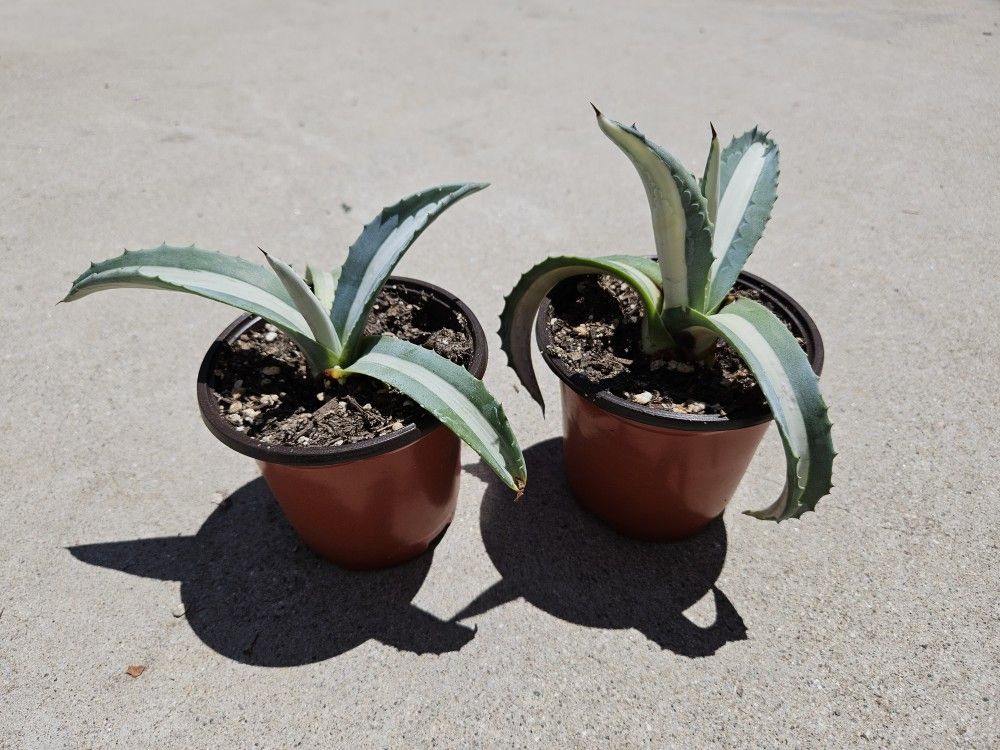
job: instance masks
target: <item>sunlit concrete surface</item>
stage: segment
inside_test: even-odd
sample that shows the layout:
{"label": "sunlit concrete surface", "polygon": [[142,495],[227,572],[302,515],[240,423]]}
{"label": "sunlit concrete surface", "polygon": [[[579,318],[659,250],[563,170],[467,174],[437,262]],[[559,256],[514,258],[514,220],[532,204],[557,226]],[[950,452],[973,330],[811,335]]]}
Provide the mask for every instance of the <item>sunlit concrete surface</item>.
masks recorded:
{"label": "sunlit concrete surface", "polygon": [[[0,747],[596,747],[996,747],[999,743],[997,446],[1000,6],[987,0],[740,3],[585,3],[151,2],[0,2],[0,303],[3,399],[0,414]],[[616,537],[576,509],[562,482],[556,380],[544,372],[545,420],[502,363],[494,332],[501,302],[521,271],[548,254],[650,253],[651,233],[641,186],[628,163],[597,130],[587,101],[642,129],[700,170],[712,120],[726,138],[759,122],[782,146],[781,199],[749,267],[802,300],[820,326],[828,349],[824,377],[838,450],[834,493],[804,520],[775,526],[739,513],[769,503],[780,488],[784,459],[772,432],[722,522],[685,545],[644,545]],[[434,554],[391,572],[353,575],[319,562],[299,547],[249,461],[219,444],[200,423],[193,384],[201,355],[233,312],[195,298],[143,291],[100,294],[70,306],[54,306],[89,261],[167,240],[256,257],[258,244],[293,262],[339,263],[363,222],[407,192],[461,178],[493,185],[449,212],[418,241],[399,270],[444,286],[467,299],[491,332],[490,385],[505,402],[529,458],[529,493],[517,505],[468,452],[457,517]]]}

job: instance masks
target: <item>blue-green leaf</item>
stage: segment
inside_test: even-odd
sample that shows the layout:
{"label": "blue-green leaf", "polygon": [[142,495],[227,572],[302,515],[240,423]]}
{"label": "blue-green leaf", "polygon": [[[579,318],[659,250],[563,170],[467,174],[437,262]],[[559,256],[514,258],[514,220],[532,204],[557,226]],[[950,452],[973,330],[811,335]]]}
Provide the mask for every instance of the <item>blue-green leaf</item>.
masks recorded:
{"label": "blue-green leaf", "polygon": [[818,379],[801,347],[783,323],[770,311],[758,303],[745,299],[740,299],[712,315],[696,315],[699,324],[716,332],[736,350],[752,371],[770,406],[783,442],[786,459],[786,483],[783,492],[771,507],[750,514],[759,518],[779,521],[798,517],[810,510],[830,491],[834,452],[828,410],[819,389]]}
{"label": "blue-green leaf", "polygon": [[505,483],[519,494],[523,491],[527,476],[523,455],[502,408],[480,380],[465,369],[430,350],[391,336],[363,338],[359,357],[343,370],[348,373],[360,373],[384,382],[400,390],[428,411],[477,452]]}
{"label": "blue-green leaf", "polygon": [[340,357],[340,338],[330,322],[329,312],[316,296],[302,277],[297,274],[293,268],[283,261],[269,255],[261,250],[270,265],[307,323],[317,343],[331,351],[335,356]]}
{"label": "blue-green leaf", "polygon": [[344,360],[349,362],[362,336],[369,311],[382,286],[412,242],[446,209],[462,198],[486,187],[485,183],[461,183],[436,187],[409,196],[393,206],[385,208],[362,232],[350,249],[347,260],[342,268],[332,306],[331,319],[341,338]]}
{"label": "blue-green leaf", "polygon": [[629,157],[639,174],[645,188],[650,209],[658,260],[662,274],[663,310],[689,307],[704,310],[711,259],[712,226],[706,201],[694,176],[674,157],[634,128],[609,119],[598,113],[598,123],[602,131]]}
{"label": "blue-green leaf", "polygon": [[328,311],[303,279],[287,264],[263,251],[267,261],[291,297],[296,307],[305,319],[316,341],[334,354],[339,357],[341,349],[341,343],[329,317]]}
{"label": "blue-green leaf", "polygon": [[151,288],[185,292],[220,302],[259,316],[285,331],[302,349],[314,370],[331,365],[332,352],[315,340],[308,323],[276,276],[263,267],[240,258],[190,247],[171,247],[164,244],[157,248],[137,251],[126,251],[120,256],[94,264],[74,281],[64,301],[72,301],[101,290],[115,288]]}
{"label": "blue-green leaf", "polygon": [[324,271],[307,264],[305,279],[324,308],[328,317],[332,308],[337,280],[340,274],[340,268],[330,271]]}
{"label": "blue-green leaf", "polygon": [[711,137],[710,148],[703,177],[701,181],[701,189],[706,201],[709,220],[714,224],[717,220],[717,216],[720,193],[720,166],[721,162],[720,145],[714,125],[711,125]]}
{"label": "blue-green leaf", "polygon": [[712,263],[709,275],[709,288],[705,310],[714,310],[719,306],[732,287],[764,231],[777,197],[777,184],[780,170],[778,146],[764,133],[755,128],[731,142],[722,153],[721,159],[719,208],[715,223],[712,245]]}

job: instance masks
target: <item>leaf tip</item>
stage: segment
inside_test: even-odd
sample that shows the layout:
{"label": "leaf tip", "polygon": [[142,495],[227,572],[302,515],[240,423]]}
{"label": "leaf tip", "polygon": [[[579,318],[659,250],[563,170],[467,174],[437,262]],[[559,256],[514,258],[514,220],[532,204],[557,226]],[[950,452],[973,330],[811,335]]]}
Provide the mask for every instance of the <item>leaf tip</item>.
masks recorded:
{"label": "leaf tip", "polygon": [[601,117],[602,115],[601,111],[592,103],[594,102],[589,102],[597,117]]}
{"label": "leaf tip", "polygon": [[717,140],[718,136],[718,135],[713,123],[710,120],[710,125],[711,135],[713,140]]}

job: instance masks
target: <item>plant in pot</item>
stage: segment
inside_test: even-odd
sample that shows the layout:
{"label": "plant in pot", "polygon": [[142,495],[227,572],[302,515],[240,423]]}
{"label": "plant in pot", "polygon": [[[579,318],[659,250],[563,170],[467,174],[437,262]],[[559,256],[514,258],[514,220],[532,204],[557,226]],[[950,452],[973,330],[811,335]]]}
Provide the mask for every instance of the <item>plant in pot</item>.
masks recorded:
{"label": "plant in pot", "polygon": [[218,337],[205,356],[198,379],[198,401],[205,424],[226,445],[258,460],[262,474],[292,525],[312,550],[345,567],[370,568],[398,564],[423,552],[447,526],[454,512],[459,480],[459,438],[471,446],[518,496],[527,480],[523,456],[502,408],[480,380],[486,369],[487,343],[474,314],[458,298],[431,284],[389,275],[410,245],[435,218],[460,199],[483,188],[484,183],[442,185],[404,198],[365,226],[340,269],[329,271],[307,266],[304,278],[279,259],[264,253],[271,270],[243,259],[190,247],[167,247],[129,252],[91,266],[74,281],[65,302],[108,288],[150,288],[187,292],[246,311]]}
{"label": "plant in pot", "polygon": [[823,360],[822,340],[811,318],[792,298],[770,283],[741,271],[763,231],[776,198],[780,151],[768,135],[754,128],[721,149],[715,129],[703,178],[699,181],[674,158],[635,129],[606,118],[595,107],[599,128],[629,157],[643,181],[652,217],[657,258],[625,256],[548,258],[524,274],[504,303],[500,333],[504,351],[523,385],[544,408],[531,360],[530,339],[533,320],[544,360],[560,378],[564,423],[564,458],[570,487],[579,501],[601,519],[628,535],[650,539],[675,539],[696,533],[724,511],[772,418],[783,441],[787,467],[784,490],[770,507],[750,514],[778,521],[801,516],[829,491],[834,453],[827,410],[817,383]]}

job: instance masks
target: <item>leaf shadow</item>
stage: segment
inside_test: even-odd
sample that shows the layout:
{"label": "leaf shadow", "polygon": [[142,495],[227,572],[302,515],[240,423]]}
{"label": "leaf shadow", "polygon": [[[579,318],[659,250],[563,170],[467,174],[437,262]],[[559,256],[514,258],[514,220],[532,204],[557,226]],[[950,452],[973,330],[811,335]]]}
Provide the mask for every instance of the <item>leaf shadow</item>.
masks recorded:
{"label": "leaf shadow", "polygon": [[288,523],[263,480],[258,478],[240,488],[217,507],[195,535],[87,544],[68,548],[73,557],[89,564],[149,578],[180,581],[186,619],[196,635],[213,650],[236,661],[260,666],[287,667],[319,662],[342,654],[373,638],[403,651],[438,654],[459,650],[473,638],[476,630],[456,622],[442,620],[410,603],[426,577],[433,558],[433,549],[406,564],[380,571],[348,571],[324,560],[306,549]]}
{"label": "leaf shadow", "polygon": [[[735,607],[715,583],[725,562],[727,540],[725,524],[720,517],[698,536],[680,542],[658,543],[634,540],[609,529],[577,504],[566,485],[563,470],[561,437],[536,444],[524,452],[530,474],[527,492],[521,500],[512,504],[509,490],[481,463],[464,467],[488,484],[481,506],[480,525],[483,541],[501,580],[481,593],[453,618],[457,621],[476,617],[520,597],[552,615],[568,622],[603,629],[635,628],[661,648],[688,657],[710,656],[728,642],[747,639],[747,627]],[[706,628],[696,625],[684,612],[711,591],[714,600],[715,622]]]}

